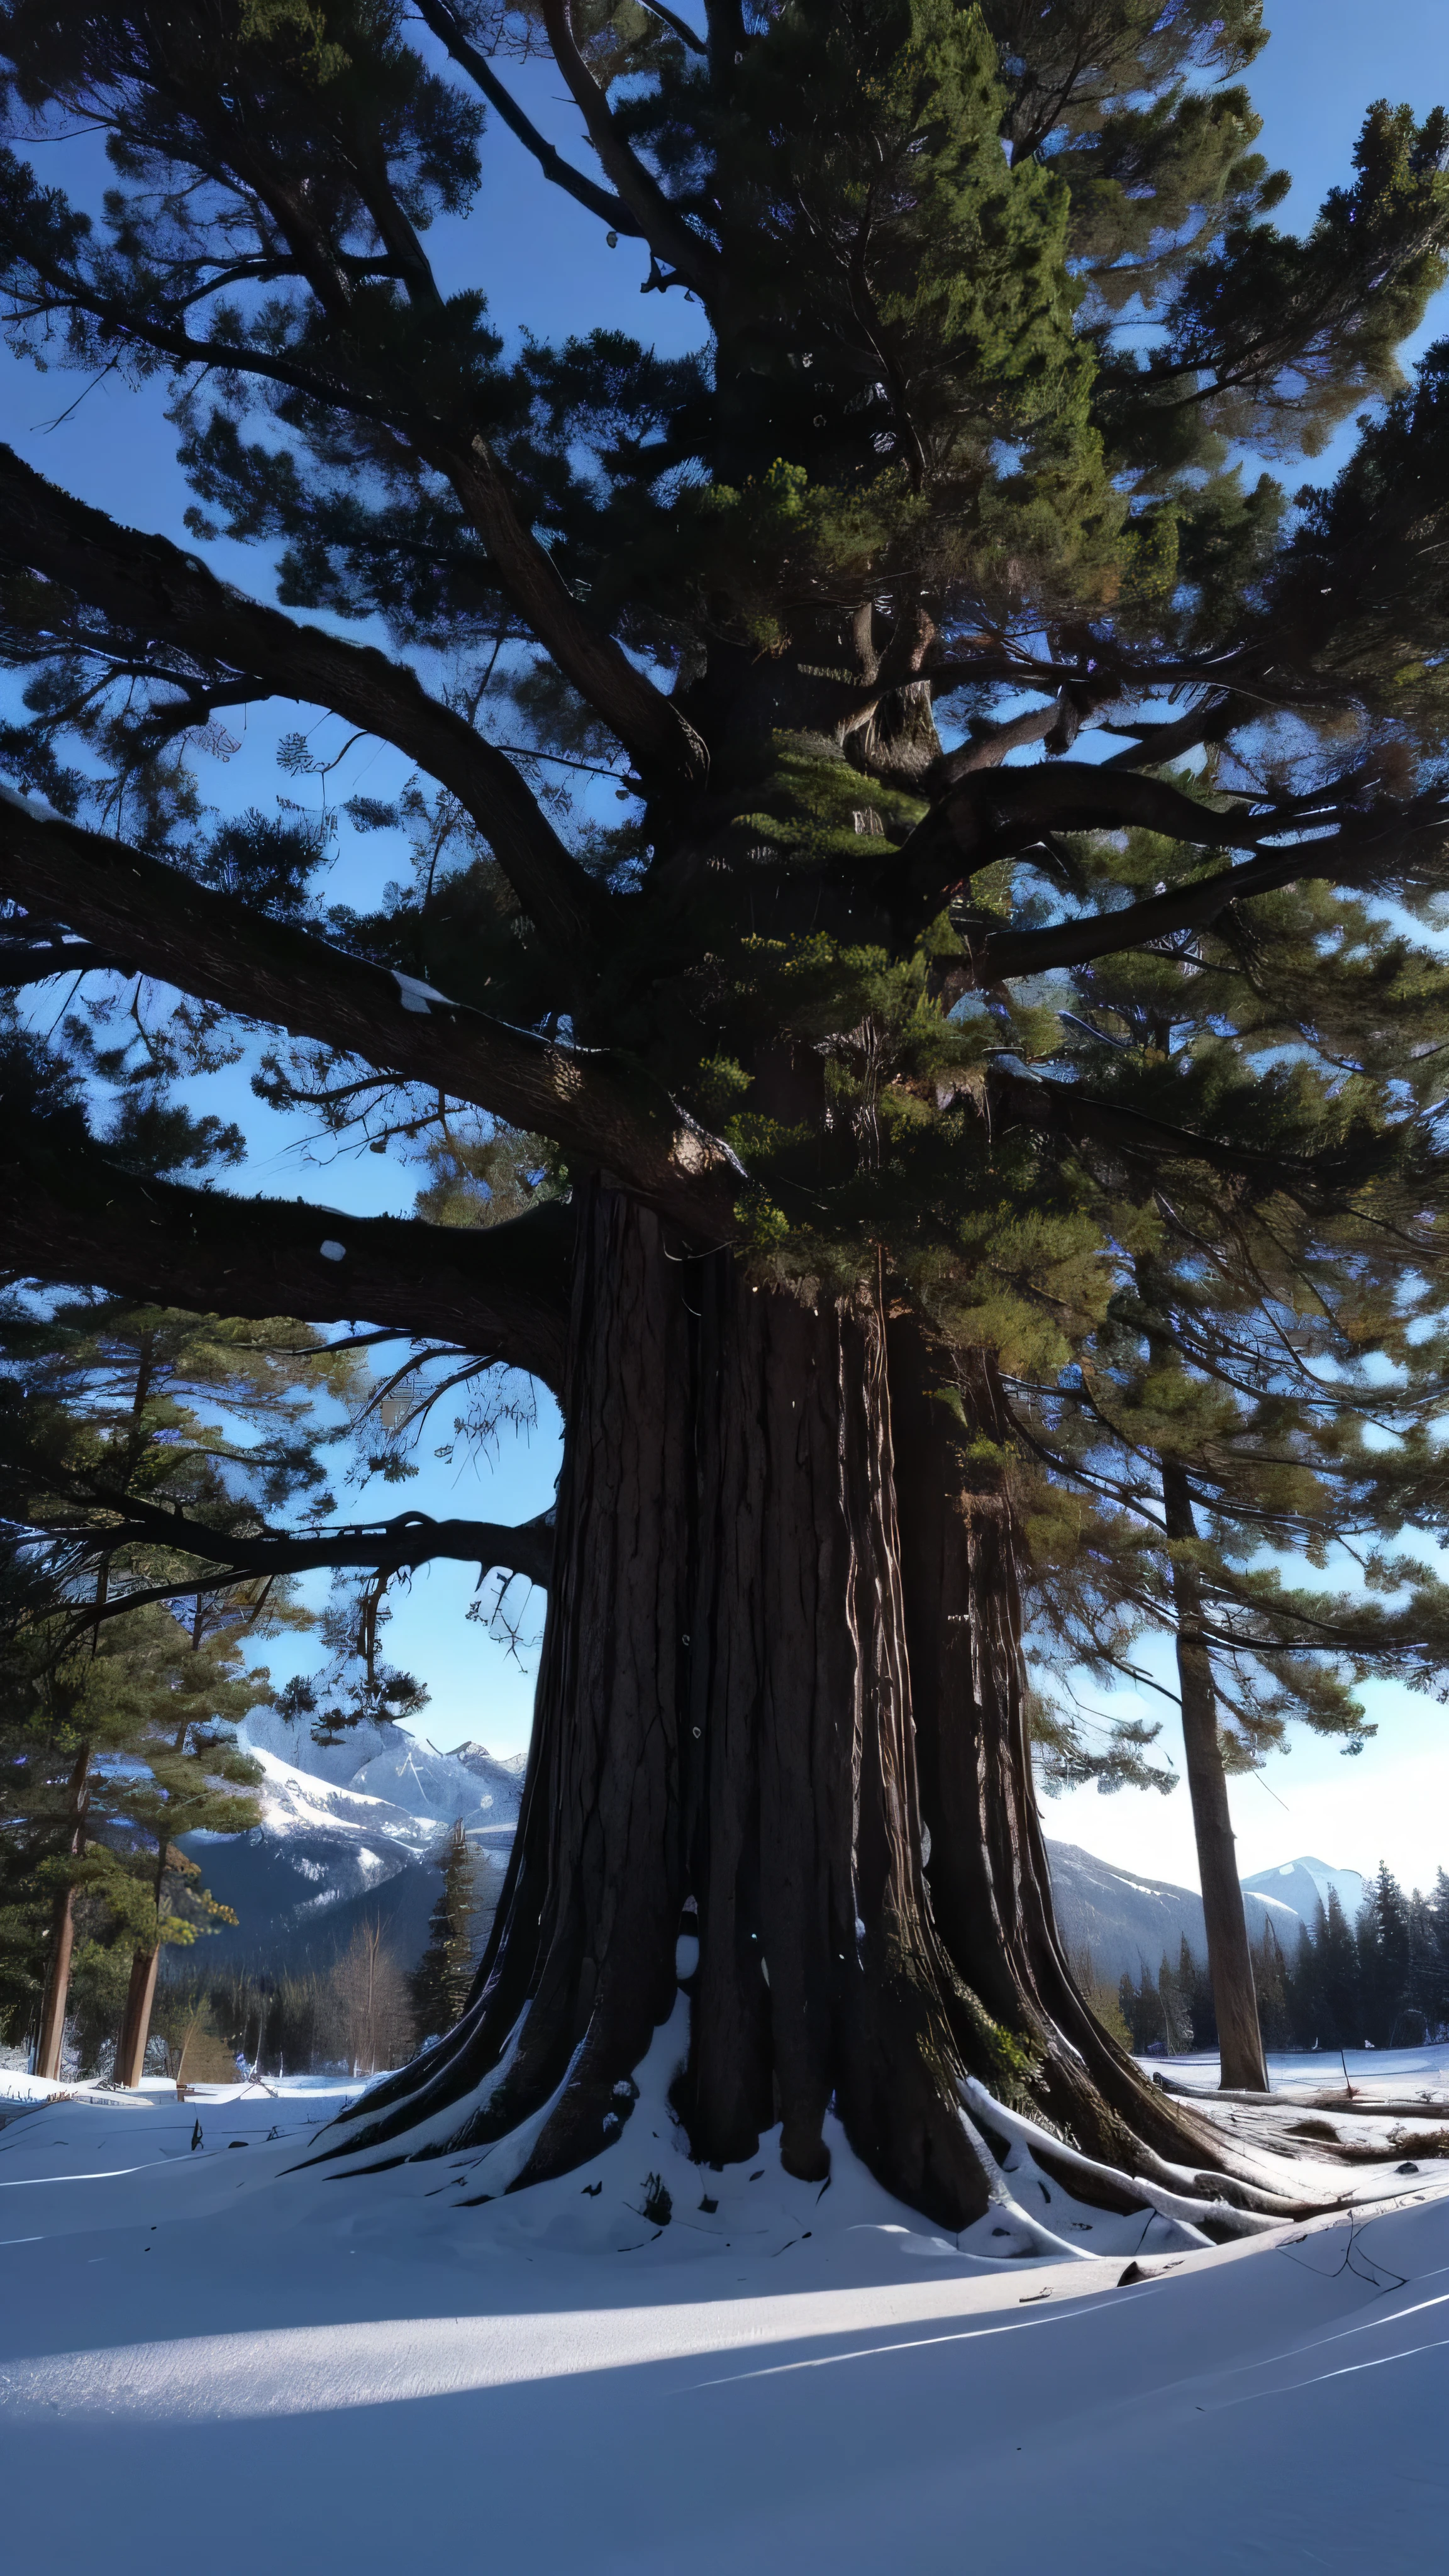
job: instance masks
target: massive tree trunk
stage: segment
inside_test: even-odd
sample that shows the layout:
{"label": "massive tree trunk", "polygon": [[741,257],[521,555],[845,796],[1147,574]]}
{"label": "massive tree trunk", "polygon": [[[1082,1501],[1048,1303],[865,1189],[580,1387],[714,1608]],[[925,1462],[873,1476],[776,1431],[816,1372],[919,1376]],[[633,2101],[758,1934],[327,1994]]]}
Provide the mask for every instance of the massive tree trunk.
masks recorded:
{"label": "massive tree trunk", "polygon": [[992,2179],[968,2106],[968,2079],[1108,2162],[1184,2189],[1181,2159],[1212,2172],[1211,2194],[1275,2208],[1208,2125],[1148,2086],[1093,2021],[1071,1981],[1054,1928],[1024,1729],[1014,1540],[1001,1463],[981,1446],[996,1423],[989,1371],[954,1373],[874,1277],[847,1294],[818,1280],[772,1281],[725,1252],[691,1254],[638,1202],[598,1180],[579,1188],[564,1469],[532,1754],[512,1864],[469,2012],[427,2056],[373,2092],[341,2134],[345,2150],[449,2151],[523,2133],[510,2188],[574,2167],[617,2136],[632,2099],[631,2077],[674,1999],[680,1926],[698,1933],[689,2051],[675,2097],[698,2156],[717,2165],[754,2154],[762,2130],[779,2124],[784,2165],[804,2178],[829,2172],[828,2111],[885,2185],[941,2224],[958,2228],[986,2210]]}

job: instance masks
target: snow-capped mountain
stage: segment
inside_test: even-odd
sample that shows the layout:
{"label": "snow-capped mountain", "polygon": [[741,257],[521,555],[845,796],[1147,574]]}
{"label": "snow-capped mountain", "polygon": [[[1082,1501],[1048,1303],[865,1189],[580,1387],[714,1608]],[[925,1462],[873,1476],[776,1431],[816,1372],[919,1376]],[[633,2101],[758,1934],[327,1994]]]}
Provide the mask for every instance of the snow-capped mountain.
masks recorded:
{"label": "snow-capped mountain", "polygon": [[1243,1881],[1244,1890],[1266,1895],[1291,1908],[1295,1915],[1312,1928],[1319,1901],[1326,1905],[1330,1889],[1336,1890],[1350,1925],[1354,1922],[1366,1894],[1366,1882],[1358,1871],[1330,1866],[1311,1856],[1301,1856],[1293,1860],[1255,1874]]}
{"label": "snow-capped mountain", "polygon": [[[1115,1983],[1124,1970],[1138,1977],[1144,1964],[1154,1975],[1164,1952],[1175,1966],[1183,1934],[1199,1960],[1207,1955],[1202,1899],[1193,1891],[1122,1870],[1074,1846],[1047,1841],[1057,1919],[1069,1951],[1089,1951],[1099,1972]],[[1290,1955],[1296,1947],[1300,1919],[1292,1904],[1276,1896],[1277,1877],[1270,1873],[1275,1893],[1262,1892],[1258,1881],[1244,1883],[1249,1935],[1256,1944],[1271,1919],[1281,1944]]]}
{"label": "snow-capped mountain", "polygon": [[[263,1823],[240,1839],[187,1838],[213,1895],[236,1910],[239,1925],[208,1942],[208,1957],[243,1956],[270,1967],[321,1965],[346,1944],[359,1920],[381,1919],[405,1964],[420,1953],[439,1882],[430,1861],[452,1823],[461,1818],[479,1864],[480,1938],[497,1905],[520,1807],[525,1758],[496,1756],[472,1741],[444,1753],[392,1722],[362,1724],[331,1747],[313,1744],[308,1726],[259,1707],[238,1732],[263,1767]],[[1100,1972],[1112,1979],[1176,1955],[1184,1933],[1197,1956],[1206,1955],[1202,1904],[1195,1892],[1116,1867],[1073,1845],[1047,1843],[1058,1919],[1069,1948],[1090,1950]],[[1361,1874],[1302,1856],[1244,1881],[1250,1933],[1255,1942],[1271,1919],[1287,1952],[1333,1885],[1352,1921],[1365,1892]]]}
{"label": "snow-capped mountain", "polygon": [[274,1710],[258,1708],[239,1729],[239,1741],[261,1764],[263,1823],[241,1839],[188,1836],[187,1848],[201,1863],[210,1892],[237,1913],[238,1924],[208,1943],[208,1961],[226,1952],[272,1968],[321,1963],[345,1945],[360,1918],[379,1918],[407,1964],[421,1951],[439,1880],[429,1864],[451,1824],[461,1818],[478,1862],[480,1935],[496,1905],[519,1811],[524,1758],[498,1758],[472,1742],[444,1754],[391,1722],[362,1724],[333,1746],[314,1745],[306,1721],[289,1723]]}

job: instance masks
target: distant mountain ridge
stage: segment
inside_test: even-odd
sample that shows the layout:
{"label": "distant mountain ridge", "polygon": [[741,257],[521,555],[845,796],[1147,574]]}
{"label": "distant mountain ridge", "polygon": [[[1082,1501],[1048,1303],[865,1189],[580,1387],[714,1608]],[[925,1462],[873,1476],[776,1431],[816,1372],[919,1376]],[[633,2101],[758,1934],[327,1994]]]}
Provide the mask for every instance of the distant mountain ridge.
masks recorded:
{"label": "distant mountain ridge", "polygon": [[210,1892],[238,1914],[237,1925],[208,1939],[207,1966],[240,1958],[273,1971],[323,1967],[345,1947],[360,1921],[378,1919],[406,1965],[420,1954],[440,1882],[429,1862],[451,1824],[462,1820],[478,1864],[480,1906],[474,1929],[480,1939],[496,1907],[519,1813],[524,1757],[498,1757],[472,1741],[445,1754],[391,1722],[364,1722],[334,1745],[317,1746],[305,1721],[287,1722],[275,1710],[259,1708],[239,1728],[239,1741],[261,1763],[263,1822],[243,1838],[186,1837],[185,1848],[201,1863]]}
{"label": "distant mountain ridge", "polygon": [[[497,1904],[519,1814],[526,1758],[496,1756],[472,1741],[444,1753],[392,1722],[365,1722],[328,1747],[314,1744],[307,1724],[258,1707],[238,1732],[264,1768],[262,1825],[239,1839],[186,1838],[213,1894],[238,1914],[238,1926],[207,1940],[207,1963],[243,1958],[271,1969],[323,1967],[348,1943],[359,1921],[379,1919],[405,1965],[420,1955],[440,1881],[429,1862],[451,1824],[461,1818],[479,1864],[481,1938]],[[1197,1956],[1206,1955],[1202,1900],[1191,1890],[1107,1863],[1077,1846],[1047,1841],[1057,1915],[1068,1949],[1087,1949],[1108,1979],[1155,1969],[1165,1951],[1175,1961],[1184,1933]],[[1243,1882],[1250,1933],[1256,1942],[1270,1920],[1288,1952],[1333,1885],[1352,1921],[1365,1893],[1361,1875],[1303,1855]]]}
{"label": "distant mountain ridge", "polygon": [[1252,1875],[1242,1881],[1245,1891],[1272,1897],[1289,1906],[1311,1928],[1320,1901],[1326,1906],[1330,1890],[1336,1890],[1349,1922],[1354,1923],[1368,1889],[1363,1875],[1356,1870],[1333,1867],[1311,1856],[1304,1856]]}
{"label": "distant mountain ridge", "polygon": [[[1154,1976],[1164,1952],[1175,1965],[1183,1935],[1199,1960],[1207,1955],[1202,1899],[1194,1891],[1127,1871],[1100,1860],[1079,1847],[1047,1841],[1057,1922],[1069,1951],[1089,1950],[1098,1970],[1114,1984],[1125,1971],[1138,1978],[1144,1965]],[[1250,1938],[1256,1943],[1270,1920],[1283,1947],[1290,1955],[1295,1951],[1301,1917],[1293,1904],[1245,1883],[1244,1892]],[[1260,1874],[1278,1886],[1275,1872]]]}

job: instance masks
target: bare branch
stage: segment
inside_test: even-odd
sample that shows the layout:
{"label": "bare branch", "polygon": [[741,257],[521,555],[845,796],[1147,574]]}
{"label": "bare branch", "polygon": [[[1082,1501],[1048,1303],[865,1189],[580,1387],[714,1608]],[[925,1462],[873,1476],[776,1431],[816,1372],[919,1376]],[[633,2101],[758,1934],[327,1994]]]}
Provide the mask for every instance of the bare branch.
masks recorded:
{"label": "bare branch", "polygon": [[486,55],[470,41],[456,12],[443,0],[415,0],[420,16],[460,69],[466,72],[509,130],[537,162],[545,177],[616,231],[639,238],[643,229],[623,200],[607,192],[565,160],[532,123],[498,77]]}
{"label": "bare branch", "polygon": [[637,227],[658,260],[667,260],[679,278],[708,304],[718,306],[728,282],[721,256],[684,222],[646,165],[638,159],[617,128],[606,98],[576,45],[569,0],[542,0],[542,12],[552,52],[584,121],[587,133],[604,171],[635,218]]}
{"label": "bare branch", "polygon": [[447,478],[487,550],[505,596],[580,695],[618,738],[642,774],[700,783],[708,774],[708,753],[681,709],[632,664],[614,637],[586,618],[551,557],[520,516],[498,461],[480,433],[465,442],[407,423],[407,430],[419,454]]}
{"label": "bare branch", "polygon": [[[438,1521],[422,1513],[406,1513],[384,1521],[342,1525],[301,1536],[264,1530],[245,1536],[214,1530],[188,1516],[126,1497],[116,1497],[113,1520],[37,1528],[37,1536],[57,1540],[79,1561],[92,1562],[133,1546],[164,1547],[221,1569],[206,1576],[185,1575],[141,1589],[113,1592],[98,1615],[117,1615],[155,1601],[221,1589],[236,1583],[324,1569],[362,1569],[387,1578],[429,1562],[444,1560],[476,1563],[481,1577],[496,1568],[523,1575],[544,1590],[551,1579],[555,1519],[552,1507],[522,1526],[463,1519]],[[86,1626],[94,1625],[97,1609],[87,1605]]]}

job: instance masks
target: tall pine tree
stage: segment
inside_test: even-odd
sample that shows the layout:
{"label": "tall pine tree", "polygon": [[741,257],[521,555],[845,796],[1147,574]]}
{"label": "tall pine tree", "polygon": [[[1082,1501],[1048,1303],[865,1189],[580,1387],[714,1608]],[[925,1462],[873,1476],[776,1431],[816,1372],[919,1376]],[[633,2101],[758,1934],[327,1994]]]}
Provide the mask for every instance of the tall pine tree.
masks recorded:
{"label": "tall pine tree", "polygon": [[[576,160],[538,132],[508,85],[508,28],[489,4],[226,0],[104,11],[16,0],[0,11],[19,118],[106,137],[114,181],[97,223],[17,149],[0,188],[0,244],[18,345],[171,384],[198,544],[220,529],[281,556],[277,608],[0,458],[6,637],[26,706],[4,745],[20,800],[0,813],[9,974],[145,977],[187,999],[152,1016],[184,1070],[232,1013],[280,1032],[263,1081],[353,1136],[511,1149],[518,1217],[486,1227],[356,1220],[150,1176],[36,1081],[3,1137],[17,1256],[42,1277],[220,1311],[368,1320],[555,1385],[567,1423],[530,1775],[508,1883],[471,2008],[440,2049],[373,2091],[345,2139],[374,2149],[448,2114],[475,2140],[541,2115],[519,2183],[592,2156],[672,1994],[680,1906],[694,1898],[701,1944],[681,2105],[701,2155],[736,2158],[776,2119],[788,2170],[824,2177],[829,2106],[883,2182],[952,2227],[987,2206],[972,2087],[1008,2096],[1110,2163],[1281,2213],[1294,2187],[1144,2080],[1086,2011],[1056,1935],[1027,1754],[1015,1386],[1063,1383],[1143,1266],[1261,1246],[1424,1274],[1437,1259],[1443,1184],[1431,1074],[1365,977],[1352,1025],[1260,1046],[1233,1002],[1208,1046],[1079,1048],[1080,977],[1141,956],[1208,980],[1301,957],[1300,888],[1326,959],[1361,903],[1430,912],[1446,884],[1441,736],[1449,370],[1437,357],[1401,392],[1394,353],[1446,269],[1449,126],[1380,105],[1309,233],[1284,235],[1241,74],[1263,41],[1257,3],[709,0],[704,36],[629,0],[529,0],[586,139]],[[504,350],[466,230],[431,264],[428,228],[464,218],[493,116],[661,292],[696,299],[709,347],[670,361],[620,332]],[[418,873],[373,913],[325,902],[320,836],[200,813],[188,747],[237,706],[285,695],[389,741],[418,772],[401,804],[355,798],[349,826],[413,829]],[[540,1563],[545,1535],[409,1522],[333,1538],[341,1562]],[[1237,471],[1233,442],[1292,458],[1378,396],[1389,406],[1338,483],[1287,518],[1280,489]],[[211,1540],[223,1575],[296,1565],[301,1539]],[[538,779],[617,778],[606,823]],[[338,615],[384,618],[398,659],[337,635]]]}
{"label": "tall pine tree", "polygon": [[[264,1671],[247,1677],[241,1646],[301,1617],[285,1579],[216,1586],[216,1567],[175,1542],[190,1525],[214,1548],[241,1545],[266,1524],[265,1509],[305,1494],[327,1507],[317,1395],[349,1393],[355,1383],[356,1358],[328,1352],[316,1334],[286,1320],[234,1321],[109,1298],[11,1295],[0,1301],[0,1496],[11,1615],[7,1651],[16,1689],[14,1748],[0,1800],[14,1820],[12,1853],[27,1852],[51,1889],[38,2071],[57,2074],[66,2012],[74,1888],[106,1884],[120,1902],[107,1856],[128,1802],[117,1765],[151,1766],[159,1711],[179,1689],[188,1729],[198,1717],[239,1716],[269,1689]],[[151,1955],[164,1866],[147,1918],[146,1900],[120,1903],[144,1954]],[[158,1604],[191,1586],[183,1633]],[[35,1054],[12,1034],[10,1063],[33,1077]],[[221,1831],[225,1803],[203,1821]]]}

